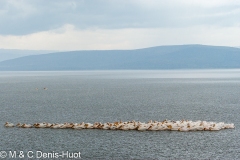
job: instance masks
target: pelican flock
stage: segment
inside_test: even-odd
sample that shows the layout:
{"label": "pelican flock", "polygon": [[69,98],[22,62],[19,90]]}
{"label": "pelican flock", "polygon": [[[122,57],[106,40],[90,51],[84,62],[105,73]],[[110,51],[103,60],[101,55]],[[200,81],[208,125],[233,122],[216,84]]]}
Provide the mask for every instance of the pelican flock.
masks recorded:
{"label": "pelican flock", "polygon": [[174,121],[170,120],[158,121],[154,121],[150,120],[149,122],[145,123],[143,123],[139,121],[133,121],[135,120],[131,121],[125,121],[127,122],[117,121],[112,123],[108,122],[106,123],[96,122],[92,124],[93,123],[83,123],[85,122],[77,123],[45,123],[47,122],[30,124],[21,123],[17,123],[16,125],[12,124],[14,123],[6,122],[4,126],[7,127],[31,128],[37,128],[68,129],[74,129],[78,130],[85,129],[93,129],[114,130],[128,130],[149,131],[160,131],[165,130],[176,131],[180,131],[184,132],[189,131],[217,131],[223,129],[230,129],[235,128],[234,123],[226,124],[223,122],[218,122],[196,121],[186,120]]}

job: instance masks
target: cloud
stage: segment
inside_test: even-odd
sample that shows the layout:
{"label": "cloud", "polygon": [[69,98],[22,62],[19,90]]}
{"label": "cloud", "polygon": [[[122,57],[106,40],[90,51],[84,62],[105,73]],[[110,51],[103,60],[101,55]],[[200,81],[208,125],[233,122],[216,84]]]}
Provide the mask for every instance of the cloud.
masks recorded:
{"label": "cloud", "polygon": [[240,31],[239,27],[217,28],[219,27],[203,27],[195,26],[197,27],[174,28],[132,28],[110,29],[91,29],[79,30],[74,26],[69,24],[59,28],[48,31],[44,31],[21,36],[22,35],[10,35],[0,36],[0,48],[11,49],[15,48],[16,49],[44,50],[96,50],[103,49],[101,50],[116,49],[128,49],[143,48],[152,46],[182,44],[200,44],[228,46],[239,46],[240,42]]}
{"label": "cloud", "polygon": [[201,44],[231,46],[239,46],[240,28],[240,1],[236,0],[203,0],[199,1],[189,0],[127,0],[123,1],[119,0],[60,0],[56,1],[42,0],[0,0],[0,48],[11,49],[55,50],[80,50],[103,49],[131,49],[162,45],[185,44]]}
{"label": "cloud", "polygon": [[67,24],[71,24],[80,30],[99,29],[105,30],[135,28],[170,28],[195,27],[200,25],[226,27],[234,27],[239,25],[238,17],[240,17],[240,1],[236,0],[229,1],[225,0],[204,0],[200,1],[184,0],[168,0],[164,1],[152,0],[131,0],[127,1],[113,0],[60,0],[56,1],[42,0],[37,1],[27,0],[7,0],[9,1],[0,0],[0,35],[25,35],[45,31],[57,29]]}

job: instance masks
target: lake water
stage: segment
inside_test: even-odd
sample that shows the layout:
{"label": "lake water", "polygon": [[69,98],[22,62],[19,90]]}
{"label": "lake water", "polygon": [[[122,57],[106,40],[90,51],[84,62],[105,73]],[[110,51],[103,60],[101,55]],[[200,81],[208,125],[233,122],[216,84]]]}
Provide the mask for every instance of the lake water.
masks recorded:
{"label": "lake water", "polygon": [[[0,72],[0,125],[0,151],[5,151],[8,155],[10,151],[16,151],[18,157],[21,150],[26,158],[30,150],[30,156],[34,156],[38,153],[44,153],[81,152],[81,159],[240,159],[240,70],[234,69],[232,70],[189,70],[167,71],[87,71],[65,72]],[[37,129],[6,128],[2,125],[7,121],[14,123],[20,122],[25,123],[48,122],[54,123],[75,122],[112,122],[121,120],[125,121],[134,120],[144,122],[151,120],[165,120],[163,119],[176,120],[186,119],[191,120],[203,120],[230,123],[234,123],[236,128],[217,131],[180,132],[176,131],[147,131],[143,132],[135,131],[103,130]],[[43,90],[45,86],[49,90]],[[5,158],[9,160],[9,155]]]}

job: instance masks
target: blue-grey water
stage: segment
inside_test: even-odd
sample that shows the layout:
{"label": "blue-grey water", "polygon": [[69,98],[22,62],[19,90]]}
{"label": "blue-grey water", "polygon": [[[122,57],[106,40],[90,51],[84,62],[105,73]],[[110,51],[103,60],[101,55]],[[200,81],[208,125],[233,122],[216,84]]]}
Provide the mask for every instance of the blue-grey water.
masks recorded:
{"label": "blue-grey water", "polygon": [[[240,70],[236,69],[233,70],[189,70],[167,71],[87,71],[65,72],[0,72],[0,150],[9,154],[9,151],[16,151],[18,157],[23,150],[25,160],[29,151],[34,154],[38,151],[46,153],[53,152],[81,152],[81,159],[240,159]],[[69,122],[105,122],[137,120],[143,122],[150,120],[165,120],[163,119],[176,120],[186,119],[191,120],[203,120],[230,123],[234,123],[236,128],[217,131],[180,132],[176,131],[144,131],[97,130],[49,129],[37,129],[7,128],[3,126],[6,121],[17,123],[56,122],[60,123]],[[45,86],[49,90],[43,90]]]}

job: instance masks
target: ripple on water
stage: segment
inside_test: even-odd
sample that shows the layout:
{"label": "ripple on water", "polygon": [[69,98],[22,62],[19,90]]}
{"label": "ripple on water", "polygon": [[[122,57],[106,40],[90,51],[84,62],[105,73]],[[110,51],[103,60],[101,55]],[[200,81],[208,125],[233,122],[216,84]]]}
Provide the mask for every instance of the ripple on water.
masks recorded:
{"label": "ripple on water", "polygon": [[[39,76],[36,72],[34,76],[15,76],[0,77],[0,118],[0,124],[4,124],[7,121],[15,123],[20,122],[24,123],[49,122],[93,122],[97,121],[102,122],[108,122],[123,120],[137,120],[141,121],[170,119],[172,120],[189,119],[194,121],[201,120],[231,123],[235,124],[236,128],[231,130],[223,130],[215,132],[191,132],[153,131],[146,132],[126,131],[90,130],[70,130],[32,129],[10,128],[0,127],[1,136],[0,139],[0,150],[22,150],[26,151],[31,150],[35,151],[40,150],[46,152],[54,151],[59,152],[68,150],[74,152],[80,151],[82,157],[91,159],[102,158],[109,159],[114,158],[123,159],[127,159],[131,158],[136,159],[172,159],[176,158],[185,159],[240,159],[239,116],[240,110],[239,106],[240,102],[240,80],[236,78],[234,79],[220,79],[216,78],[212,79],[207,78],[203,79],[163,78],[125,78],[110,78],[101,76],[101,73],[94,76],[81,75],[81,71],[69,76],[65,73],[57,73],[54,77],[54,73]],[[48,90],[39,89],[44,87],[48,87]],[[218,83],[212,81],[222,81]],[[38,86],[39,90],[35,89]]]}

